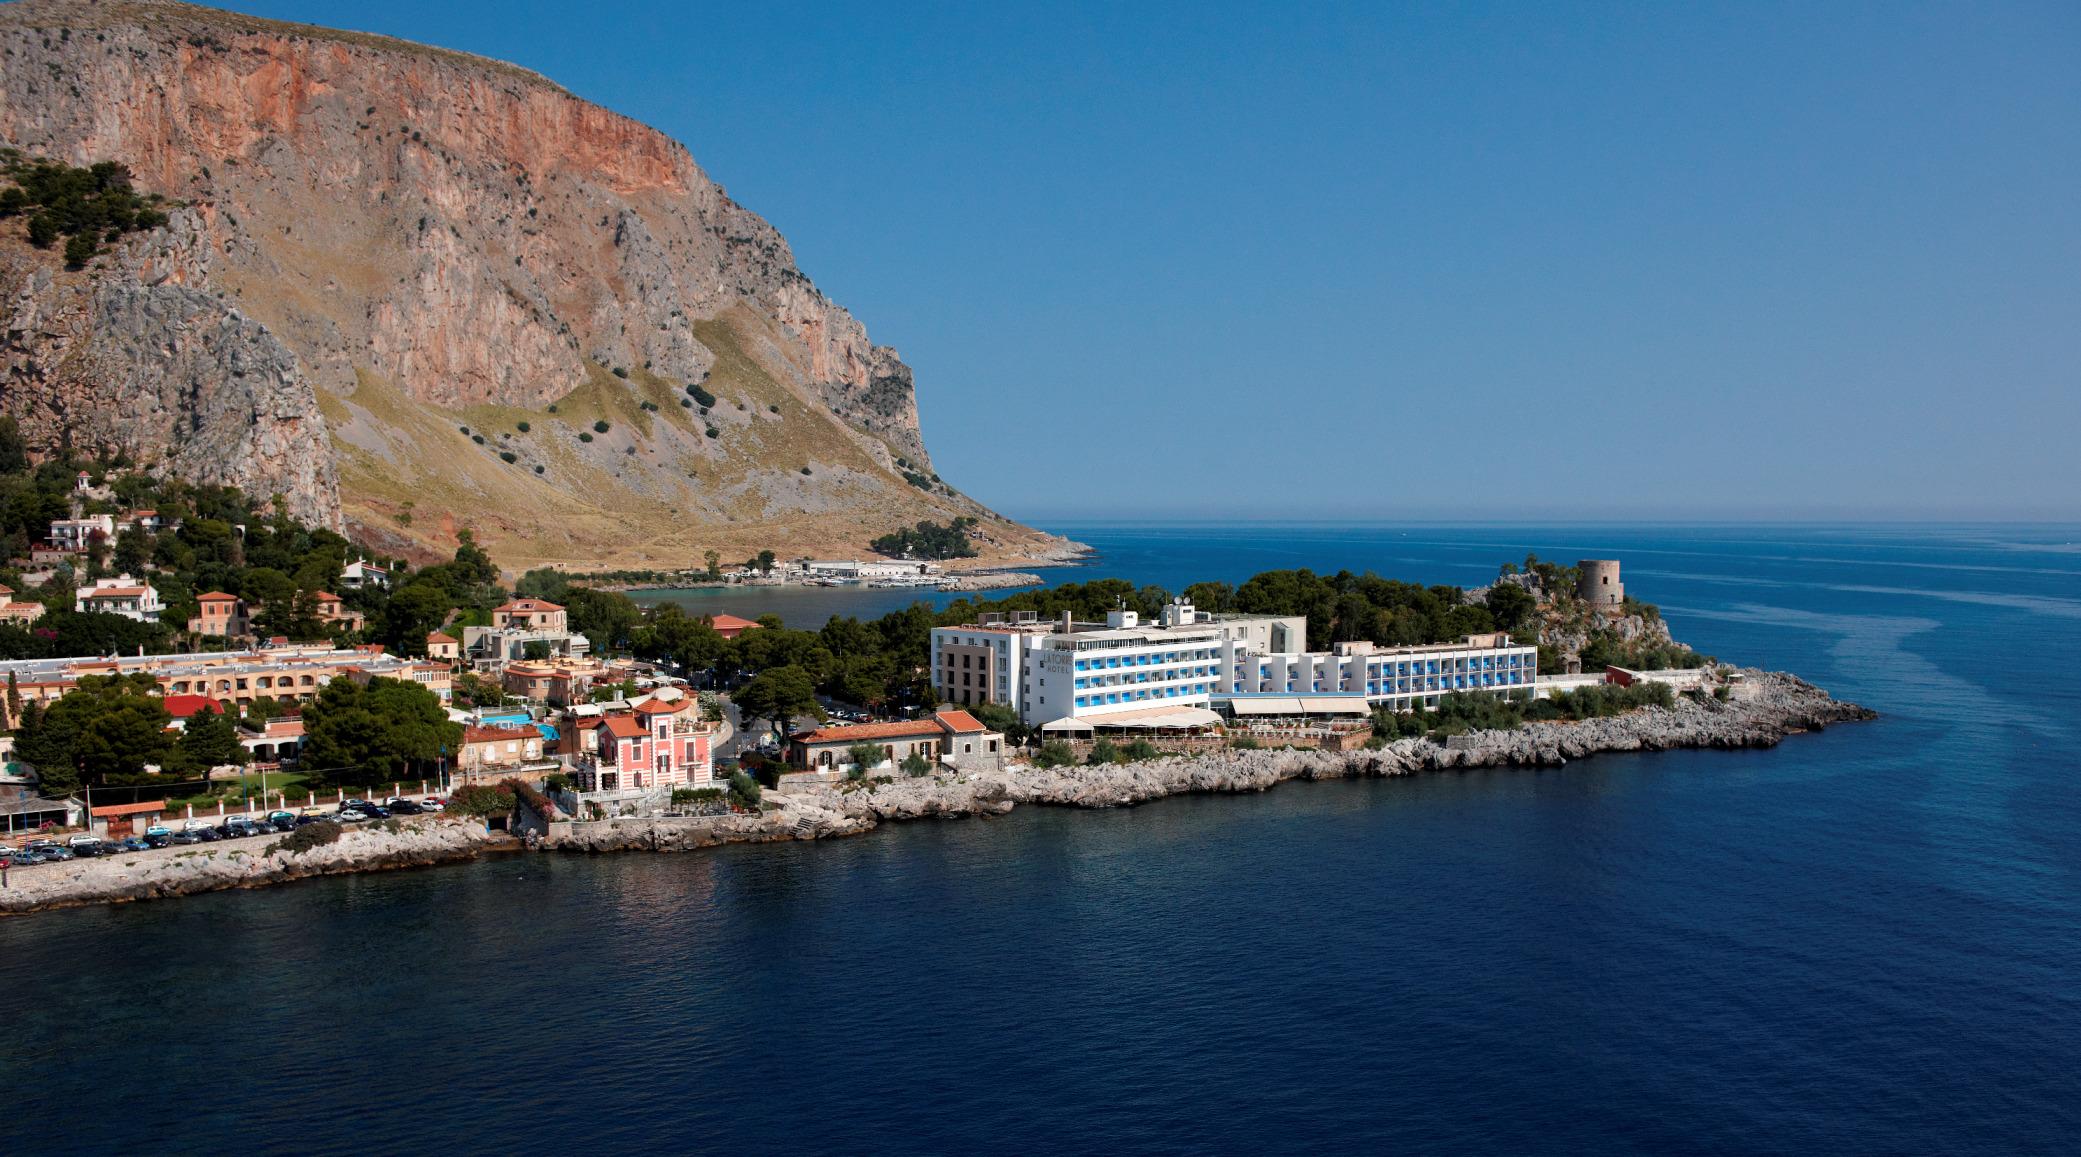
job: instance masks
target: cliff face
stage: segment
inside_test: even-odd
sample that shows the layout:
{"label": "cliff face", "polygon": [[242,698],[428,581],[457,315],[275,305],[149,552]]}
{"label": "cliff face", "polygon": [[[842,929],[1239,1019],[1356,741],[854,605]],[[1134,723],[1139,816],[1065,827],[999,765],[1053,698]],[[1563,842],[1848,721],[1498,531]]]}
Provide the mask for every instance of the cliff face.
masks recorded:
{"label": "cliff face", "polygon": [[[930,480],[908,367],[798,271],[784,238],[713,183],[680,144],[510,65],[378,37],[281,24],[173,3],[23,0],[0,9],[0,138],[34,155],[129,164],[138,185],[189,205],[170,225],[79,276],[0,268],[13,313],[8,407],[54,430],[76,411],[74,382],[159,400],[130,423],[72,424],[71,432],[150,447],[192,417],[189,402],[217,415],[239,408],[205,395],[250,396],[259,445],[211,449],[253,459],[240,476],[398,546],[440,549],[461,522],[515,561],[664,562],[706,544],[860,548],[871,534],[917,518],[978,514],[1001,553],[1022,554],[1042,541]],[[195,337],[167,358],[142,353],[170,323]],[[299,438],[313,462],[280,461],[273,447]],[[716,397],[710,413],[680,403],[691,385]],[[40,319],[73,318],[61,340]]]}

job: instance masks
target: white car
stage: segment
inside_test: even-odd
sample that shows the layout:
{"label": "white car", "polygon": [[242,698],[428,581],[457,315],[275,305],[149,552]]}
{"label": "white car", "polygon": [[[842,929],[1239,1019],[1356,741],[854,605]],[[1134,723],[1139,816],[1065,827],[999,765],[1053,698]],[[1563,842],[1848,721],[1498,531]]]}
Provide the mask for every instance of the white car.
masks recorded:
{"label": "white car", "polygon": [[349,810],[342,810],[330,817],[337,822],[344,823],[361,823],[366,822],[371,818],[359,811]]}
{"label": "white car", "polygon": [[214,825],[205,820],[192,818],[185,821],[182,828],[183,831],[196,831],[213,829]]}

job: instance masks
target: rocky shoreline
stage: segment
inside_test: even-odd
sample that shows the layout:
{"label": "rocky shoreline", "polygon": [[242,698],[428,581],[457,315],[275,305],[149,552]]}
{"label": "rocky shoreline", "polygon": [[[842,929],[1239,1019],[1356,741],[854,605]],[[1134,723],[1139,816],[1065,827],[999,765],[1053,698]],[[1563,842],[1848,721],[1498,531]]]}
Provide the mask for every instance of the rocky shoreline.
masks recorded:
{"label": "rocky shoreline", "polygon": [[[768,808],[756,815],[556,822],[529,845],[544,851],[583,854],[632,851],[675,852],[735,843],[832,838],[862,834],[887,821],[1002,815],[1021,804],[1086,808],[1131,806],[1179,794],[1261,792],[1285,782],[1507,767],[1556,767],[1594,754],[1691,748],[1741,749],[1771,747],[1790,736],[1876,715],[1789,674],[1746,671],[1740,697],[1727,701],[1678,699],[1676,706],[1572,723],[1532,723],[1513,730],[1473,732],[1445,744],[1415,737],[1360,751],[1230,750],[1117,765],[1041,769],[1023,766],[972,774],[930,776],[767,793]],[[521,843],[472,823],[440,822],[346,832],[339,841],[296,856],[250,850],[156,852],[15,873],[12,887],[0,892],[0,914],[159,898],[220,889],[256,887],[314,876],[458,862]]]}
{"label": "rocky shoreline", "polygon": [[161,849],[9,871],[8,886],[0,891],[0,916],[57,909],[158,899],[212,891],[261,887],[319,876],[440,865],[470,860],[490,851],[521,849],[520,841],[503,833],[488,832],[482,823],[442,820],[345,830],[337,841],[298,853],[267,851],[278,841],[257,839],[230,844]]}

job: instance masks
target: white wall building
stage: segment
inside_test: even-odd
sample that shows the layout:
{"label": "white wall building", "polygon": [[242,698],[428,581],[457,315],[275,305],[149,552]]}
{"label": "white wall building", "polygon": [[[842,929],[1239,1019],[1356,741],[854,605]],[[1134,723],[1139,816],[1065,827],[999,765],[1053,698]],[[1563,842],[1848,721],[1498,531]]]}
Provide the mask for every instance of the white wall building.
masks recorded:
{"label": "white wall building", "polygon": [[52,520],[49,530],[49,541],[54,548],[76,553],[85,551],[97,532],[102,541],[112,545],[118,531],[113,515],[102,514],[81,517]]}
{"label": "white wall building", "polygon": [[91,612],[112,613],[144,622],[157,623],[163,606],[157,591],[151,585],[126,574],[113,578],[105,578],[76,591],[75,610],[81,613]]}
{"label": "white wall building", "polygon": [[999,703],[1016,709],[1024,723],[1037,726],[1066,717],[1092,721],[1171,708],[1207,708],[1233,697],[1307,695],[1363,696],[1368,703],[1405,710],[1417,705],[1432,706],[1453,691],[1533,695],[1536,680],[1537,648],[1514,643],[1504,633],[1470,636],[1454,643],[1387,648],[1364,642],[1344,643],[1327,652],[1307,652],[1304,616],[1203,616],[1182,600],[1166,606],[1161,623],[1142,625],[1134,612],[1114,611],[1104,625],[1038,621],[1031,615],[932,630],[932,680],[941,700],[958,704]]}
{"label": "white wall building", "polygon": [[390,575],[385,569],[365,560],[358,559],[347,564],[343,569],[339,585],[346,589],[358,589],[365,585],[388,588],[390,584]]}

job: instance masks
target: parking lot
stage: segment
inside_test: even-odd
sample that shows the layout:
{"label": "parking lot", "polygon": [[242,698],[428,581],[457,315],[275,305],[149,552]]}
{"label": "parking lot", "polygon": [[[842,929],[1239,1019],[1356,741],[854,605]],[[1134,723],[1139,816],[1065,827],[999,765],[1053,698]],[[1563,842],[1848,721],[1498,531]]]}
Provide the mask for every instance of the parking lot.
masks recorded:
{"label": "parking lot", "polygon": [[112,857],[164,856],[220,844],[253,847],[318,822],[335,822],[349,828],[390,818],[421,818],[441,814],[444,803],[438,795],[419,799],[393,797],[381,803],[351,798],[335,808],[306,808],[210,819],[186,819],[152,827],[142,835],[103,838],[77,834],[60,837],[32,838],[0,847],[0,858],[10,872],[36,871]]}

